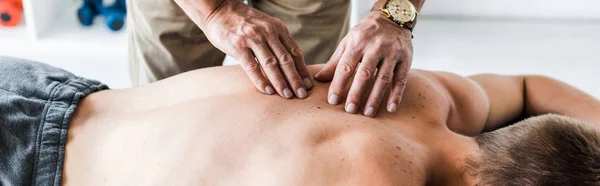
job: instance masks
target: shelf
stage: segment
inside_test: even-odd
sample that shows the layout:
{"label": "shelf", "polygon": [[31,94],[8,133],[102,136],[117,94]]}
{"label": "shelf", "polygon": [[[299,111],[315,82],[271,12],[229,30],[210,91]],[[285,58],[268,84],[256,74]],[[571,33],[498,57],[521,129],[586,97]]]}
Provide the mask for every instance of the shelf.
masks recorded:
{"label": "shelf", "polygon": [[81,2],[79,1],[65,6],[63,13],[59,15],[55,21],[49,26],[45,32],[39,35],[37,46],[42,48],[45,52],[38,54],[40,60],[47,63],[64,69],[87,78],[95,79],[105,83],[112,88],[123,88],[131,86],[129,82],[127,56],[128,52],[127,47],[126,27],[117,32],[110,31],[105,25],[103,18],[99,16],[94,20],[94,24],[88,27],[81,26],[76,16],[77,10]]}
{"label": "shelf", "polygon": [[22,20],[21,23],[15,27],[0,27],[0,55],[11,55],[18,51],[18,50],[23,48],[27,46],[31,41],[28,35],[27,29],[27,25]]}
{"label": "shelf", "polygon": [[10,28],[0,28],[0,55],[12,56],[46,63],[69,71],[81,76],[102,81],[113,88],[122,88],[131,86],[129,82],[127,62],[127,39],[124,27],[120,32],[112,32],[102,24],[104,20],[100,16],[95,20],[95,24],[90,27],[81,26],[76,16],[77,10],[81,4],[82,0],[24,0],[24,19],[18,27]]}
{"label": "shelf", "polygon": [[101,49],[106,52],[113,52],[122,53],[127,51],[127,40],[125,31],[125,27],[118,32],[114,32],[110,30],[105,26],[103,18],[100,16],[96,17],[92,26],[87,27],[80,25],[76,15],[77,13],[77,9],[80,5],[81,2],[74,2],[65,7],[64,12],[58,18],[55,23],[52,24],[45,33],[40,34],[40,41],[46,43],[50,43],[53,45],[75,45],[82,50],[94,50]]}
{"label": "shelf", "polygon": [[1,27],[0,25],[0,39],[1,41],[12,40],[17,40],[22,41],[23,39],[27,39],[27,35],[26,26],[22,21],[20,24],[15,27]]}
{"label": "shelf", "polygon": [[24,19],[22,19],[18,26],[12,27],[6,27],[0,26],[0,45],[10,45],[14,43],[12,42],[22,42],[25,40],[29,39],[29,37],[27,31],[27,26],[25,23]]}

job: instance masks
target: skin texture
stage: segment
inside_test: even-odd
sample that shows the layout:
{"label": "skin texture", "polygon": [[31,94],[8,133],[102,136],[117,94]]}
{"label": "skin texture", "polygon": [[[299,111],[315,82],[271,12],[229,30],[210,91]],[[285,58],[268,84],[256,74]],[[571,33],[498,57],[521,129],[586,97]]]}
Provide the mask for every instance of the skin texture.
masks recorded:
{"label": "skin texture", "polygon": [[[306,68],[302,52],[291,36],[285,25],[278,19],[261,12],[244,4],[239,0],[226,0],[222,1],[208,0],[175,0],[184,11],[206,34],[211,43],[217,48],[238,60],[254,86],[263,93],[270,95],[276,92],[282,97],[290,99],[294,97],[305,98],[309,95],[306,91],[312,88],[312,79]],[[332,81],[327,99],[330,104],[337,105],[346,96],[345,110],[350,113],[359,112],[359,107],[364,107],[361,113],[370,117],[375,117],[382,102],[387,100],[384,104],[388,112],[394,112],[398,110],[399,104],[408,80],[407,75],[412,63],[412,55],[413,51],[410,31],[397,25],[378,10],[384,7],[388,0],[377,0],[372,11],[357,24],[340,43],[336,51],[323,69],[315,76],[318,81]],[[423,6],[424,0],[411,0],[418,11]],[[348,83],[352,87],[348,90],[344,89]],[[356,77],[351,81],[355,73]],[[377,67],[379,72],[375,73]]]}
{"label": "skin texture", "polygon": [[276,92],[281,96],[290,99],[294,97],[307,98],[307,90],[312,87],[311,77],[307,70],[302,53],[298,44],[294,41],[286,27],[278,18],[274,18],[247,5],[238,0],[215,1],[211,0],[198,1],[186,0],[175,0],[186,13],[204,32],[209,40],[215,47],[238,60],[252,83],[262,93],[270,95]]}
{"label": "skin texture", "polygon": [[[382,103],[388,112],[396,112],[408,81],[408,72],[412,64],[413,50],[411,30],[401,27],[391,20],[380,10],[386,5],[387,0],[378,0],[371,11],[355,26],[351,30],[339,45],[336,51],[326,65],[315,77],[318,81],[332,81],[328,95],[328,103],[335,105],[340,104],[342,97],[346,97],[345,106],[346,112],[353,113],[359,112],[369,117],[376,117],[377,109]],[[424,0],[411,0],[417,11],[423,6]],[[348,84],[352,85],[349,90],[344,89]],[[368,97],[365,102],[360,99],[364,97]],[[358,106],[363,106],[364,110],[359,110]],[[353,82],[350,80],[354,76]]]}
{"label": "skin texture", "polygon": [[[258,94],[239,66],[204,69],[189,72],[142,87],[122,90],[111,90],[94,93],[81,101],[70,123],[65,156],[63,184],[68,185],[452,185],[473,185],[475,180],[465,169],[465,158],[477,155],[478,146],[471,137],[485,130],[494,130],[521,116],[513,113],[525,110],[541,114],[546,112],[541,108],[552,107],[552,103],[544,100],[556,95],[573,106],[553,110],[586,120],[600,121],[594,113],[600,109],[596,100],[567,85],[543,77],[535,78],[495,76],[477,76],[469,79],[447,73],[413,70],[409,72],[407,89],[396,113],[381,112],[376,119],[341,112],[340,107],[325,103],[328,84],[316,82],[310,97],[304,100],[289,100]],[[561,90],[561,95],[544,93],[549,89]],[[308,70],[313,73],[323,66],[309,66]]]}
{"label": "skin texture", "polygon": [[[409,30],[400,28],[394,23],[378,11],[373,11],[366,15],[364,19],[356,26],[350,30],[349,34],[341,41],[340,45],[327,64],[315,77],[318,81],[332,81],[329,90],[328,103],[335,105],[339,104],[341,97],[346,96],[346,111],[350,113],[356,113],[362,97],[367,96],[368,98],[364,105],[365,109],[361,112],[366,116],[373,117],[377,114],[369,111],[379,107],[384,98],[384,94],[391,90],[387,100],[388,104],[384,103],[390,113],[396,111],[407,83],[408,70],[410,69],[412,58],[412,47],[411,34]],[[351,86],[350,90],[346,92],[345,88],[349,83]],[[352,76],[354,76],[353,81],[350,81]],[[374,88],[368,89],[369,85]]]}

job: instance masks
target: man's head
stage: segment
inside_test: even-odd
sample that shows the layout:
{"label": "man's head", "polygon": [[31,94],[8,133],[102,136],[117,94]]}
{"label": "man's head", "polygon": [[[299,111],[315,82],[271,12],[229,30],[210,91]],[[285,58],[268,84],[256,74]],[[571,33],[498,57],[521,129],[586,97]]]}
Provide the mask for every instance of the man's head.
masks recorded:
{"label": "man's head", "polygon": [[480,147],[480,156],[468,160],[474,174],[482,185],[600,185],[600,131],[592,125],[566,117],[554,115],[546,115],[528,119],[508,127],[478,136],[475,140]]}

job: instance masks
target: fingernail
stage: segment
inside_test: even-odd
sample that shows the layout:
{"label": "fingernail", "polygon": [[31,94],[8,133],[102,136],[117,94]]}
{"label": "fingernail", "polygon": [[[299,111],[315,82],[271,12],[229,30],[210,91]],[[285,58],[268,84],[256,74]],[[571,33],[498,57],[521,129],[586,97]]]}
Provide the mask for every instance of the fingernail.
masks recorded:
{"label": "fingernail", "polygon": [[290,99],[293,97],[293,94],[290,90],[290,89],[286,87],[283,92],[285,98]]}
{"label": "fingernail", "polygon": [[329,96],[328,103],[332,105],[336,105],[338,104],[338,100],[339,98],[336,94],[332,94]]}
{"label": "fingernail", "polygon": [[266,86],[265,88],[266,94],[270,95],[274,94],[274,89],[270,86]]}
{"label": "fingernail", "polygon": [[365,110],[364,115],[366,116],[373,117],[374,115],[374,109],[373,107],[369,107]]}
{"label": "fingernail", "polygon": [[309,78],[304,78],[304,81],[303,79],[306,89],[311,89],[313,87],[312,83]]}
{"label": "fingernail", "polygon": [[298,97],[301,98],[306,98],[307,96],[307,92],[305,88],[299,88],[297,91]]}
{"label": "fingernail", "polygon": [[347,107],[345,108],[346,112],[351,113],[355,113],[356,111],[356,105],[352,103],[349,104],[345,106]]}
{"label": "fingernail", "polygon": [[388,110],[390,112],[395,112],[397,109],[397,105],[395,103],[391,103],[390,105],[389,103]]}

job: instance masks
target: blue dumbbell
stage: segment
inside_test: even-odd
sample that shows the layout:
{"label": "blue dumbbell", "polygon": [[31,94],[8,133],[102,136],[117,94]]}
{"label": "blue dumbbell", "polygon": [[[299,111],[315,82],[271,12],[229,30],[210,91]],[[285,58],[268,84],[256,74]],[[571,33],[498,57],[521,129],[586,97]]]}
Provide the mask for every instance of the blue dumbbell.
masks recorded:
{"label": "blue dumbbell", "polygon": [[126,12],[126,0],[116,0],[116,5],[117,3],[119,7],[125,12]]}
{"label": "blue dumbbell", "polygon": [[84,1],[83,5],[79,8],[77,13],[78,19],[81,24],[85,26],[91,26],[93,23],[94,18],[99,14],[93,3],[94,0],[84,0]]}
{"label": "blue dumbbell", "polygon": [[101,9],[100,8],[100,12],[105,18],[106,24],[111,30],[116,31],[120,30],[123,27],[125,18],[125,14],[120,7],[116,4],[115,4],[108,7]]}
{"label": "blue dumbbell", "polygon": [[107,7],[103,6],[102,0],[84,0],[84,4],[82,6],[78,11],[78,18],[82,25],[87,26],[93,24],[93,20],[97,15],[101,15],[105,18],[105,23],[110,30],[116,31],[120,30],[124,26],[125,14],[126,10],[124,6],[124,1],[119,0],[114,4]]}

